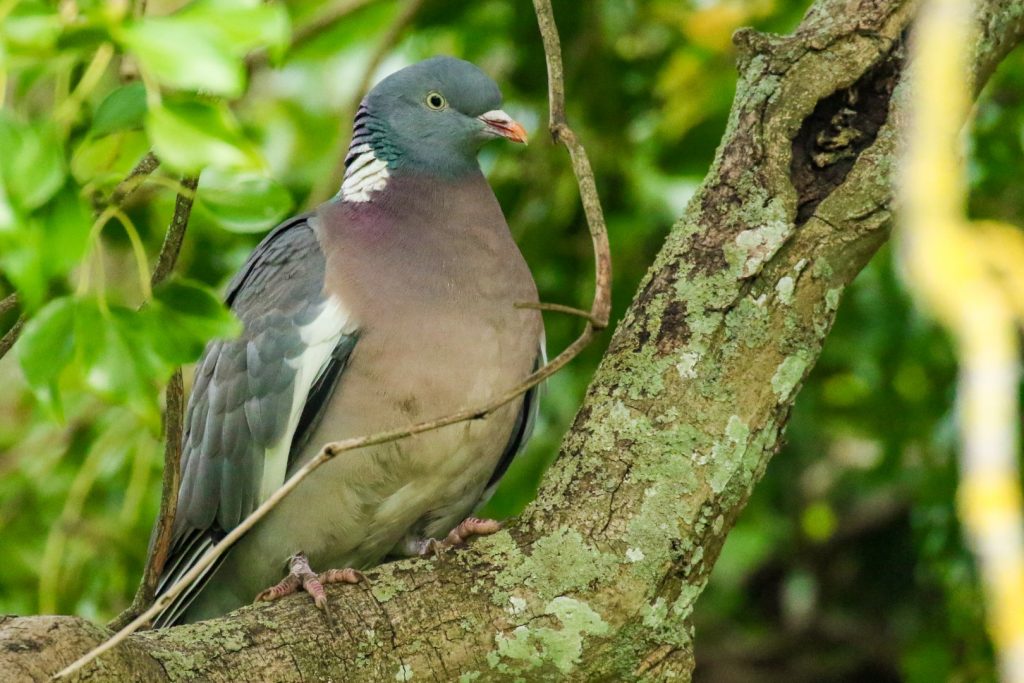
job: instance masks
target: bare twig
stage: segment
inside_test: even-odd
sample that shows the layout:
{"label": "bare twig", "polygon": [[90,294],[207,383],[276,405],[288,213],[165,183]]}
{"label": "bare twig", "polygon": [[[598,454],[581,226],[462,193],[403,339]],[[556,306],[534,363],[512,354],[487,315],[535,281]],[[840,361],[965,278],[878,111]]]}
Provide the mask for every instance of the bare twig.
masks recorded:
{"label": "bare twig", "polygon": [[[20,316],[11,327],[0,339],[0,358],[3,358],[16,341],[20,333],[25,320],[24,316]],[[0,300],[0,316],[16,308],[19,303],[18,298],[18,294],[15,292]]]}
{"label": "bare twig", "polygon": [[564,143],[569,150],[587,217],[594,247],[597,270],[594,297],[590,315],[582,333],[556,357],[521,383],[480,406],[466,409],[445,417],[401,428],[326,444],[317,455],[294,473],[285,483],[210,550],[176,583],[147,610],[111,637],[56,674],[55,679],[68,676],[117,645],[156,616],[195,581],[200,575],[314,471],[341,453],[396,440],[464,421],[482,419],[545,380],[575,358],[607,323],[610,307],[611,261],[604,219],[594,180],[585,151],[564,119],[564,91],[557,33],[549,0],[534,0],[548,62],[548,79],[558,81],[548,87],[553,99],[558,94],[559,100],[552,99],[551,131],[554,137]]}
{"label": "bare twig", "polygon": [[541,302],[518,302],[514,305],[517,308],[556,312],[580,317],[590,321],[598,326],[602,326],[600,322],[594,318],[592,312],[577,308],[561,304]]}
{"label": "bare twig", "polygon": [[0,340],[0,358],[1,360],[14,345],[20,335],[25,323],[25,317],[21,316]]}
{"label": "bare twig", "polygon": [[0,301],[0,316],[17,307],[18,303],[18,297],[17,293],[12,293]]}
{"label": "bare twig", "polygon": [[168,228],[152,277],[153,286],[160,284],[171,274],[178,258],[191,213],[198,181],[198,176],[183,177],[181,182],[182,190],[176,197],[174,214]]}
{"label": "bare twig", "polygon": [[129,173],[115,188],[108,201],[108,205],[121,205],[142,183],[159,165],[159,160],[151,150],[143,157]]}
{"label": "bare twig", "polygon": [[611,262],[607,231],[593,173],[587,153],[567,123],[565,111],[565,87],[559,35],[549,0],[533,0],[534,7],[545,51],[548,74],[549,98],[549,126],[553,139],[564,144],[569,152],[594,246],[595,260],[595,297],[591,311],[596,329],[602,329],[608,325],[611,307]]}
{"label": "bare twig", "polygon": [[[370,89],[374,75],[386,56],[394,47],[423,4],[423,0],[410,0],[403,10],[390,26],[385,34],[379,41],[364,70],[359,84],[351,101],[345,109],[341,120],[349,122],[353,119],[365,93]],[[343,180],[345,165],[339,161],[328,176],[313,188],[307,201],[310,206],[316,206],[329,198],[337,191]]]}
{"label": "bare twig", "polygon": [[[160,508],[142,579],[130,606],[109,623],[110,628],[121,628],[152,604],[158,580],[163,570],[170,549],[174,521],[176,514],[181,472],[181,448],[184,408],[184,395],[181,371],[177,369],[172,376],[165,392],[165,446]],[[176,197],[175,207],[151,280],[154,287],[170,276],[176,264],[190,217],[198,181],[197,175],[181,179],[182,190]]]}
{"label": "bare twig", "polygon": [[159,512],[142,579],[130,606],[108,624],[108,628],[119,629],[123,627],[153,603],[156,587],[168,556],[172,538],[173,525],[176,514],[180,482],[184,403],[184,396],[182,374],[180,368],[173,373],[166,390],[165,425],[165,451]]}

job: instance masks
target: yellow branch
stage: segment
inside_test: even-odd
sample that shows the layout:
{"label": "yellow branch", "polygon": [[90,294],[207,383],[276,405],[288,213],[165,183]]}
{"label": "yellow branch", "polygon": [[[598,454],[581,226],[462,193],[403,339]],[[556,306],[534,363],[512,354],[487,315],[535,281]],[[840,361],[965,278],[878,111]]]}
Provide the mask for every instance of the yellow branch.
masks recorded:
{"label": "yellow branch", "polygon": [[966,52],[971,36],[971,3],[967,0],[928,0],[922,7],[913,37],[911,118],[901,184],[902,203],[901,246],[910,285],[921,302],[949,329],[956,343],[960,369],[958,402],[961,439],[961,479],[957,503],[966,534],[977,559],[985,590],[989,626],[1003,680],[1024,683],[1024,523],[1017,465],[1019,352],[1017,325],[1024,314],[1024,237],[1012,227],[991,223],[970,226],[965,217],[964,173],[958,152],[960,129],[967,114],[970,86]]}

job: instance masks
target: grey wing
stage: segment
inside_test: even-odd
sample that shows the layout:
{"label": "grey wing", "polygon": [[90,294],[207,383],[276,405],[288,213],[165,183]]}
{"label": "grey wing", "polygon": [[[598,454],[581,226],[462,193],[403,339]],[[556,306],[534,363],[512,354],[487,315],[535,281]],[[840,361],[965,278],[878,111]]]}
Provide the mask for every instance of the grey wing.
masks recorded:
{"label": "grey wing", "polygon": [[[543,383],[532,388],[526,392],[509,440],[506,445],[502,455],[484,490],[481,502],[488,500],[493,494],[504,475],[516,457],[523,451],[534,430],[539,411],[540,398],[543,392]],[[545,365],[547,361],[545,342],[543,334],[540,341],[538,354],[534,366],[534,372]]]}
{"label": "grey wing", "polygon": [[[263,499],[283,482],[294,445],[304,443],[318,421],[321,404],[330,398],[356,340],[340,306],[324,293],[325,259],[308,216],[300,216],[278,227],[265,238],[229,286],[227,302],[245,326],[239,339],[212,341],[198,364],[185,418],[182,451],[182,475],[171,549],[156,592],[162,594],[192,567],[205,552],[258,506]],[[156,619],[156,626],[173,625],[216,568],[215,564]]]}

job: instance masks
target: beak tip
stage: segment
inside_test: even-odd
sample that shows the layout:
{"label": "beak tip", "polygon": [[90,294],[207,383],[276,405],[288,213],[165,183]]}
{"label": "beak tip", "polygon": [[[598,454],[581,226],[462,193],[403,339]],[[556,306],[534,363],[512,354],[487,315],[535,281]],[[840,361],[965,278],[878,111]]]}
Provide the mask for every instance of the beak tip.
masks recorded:
{"label": "beak tip", "polygon": [[492,133],[517,143],[524,144],[528,144],[528,135],[524,127],[501,110],[494,110],[478,117],[487,127]]}

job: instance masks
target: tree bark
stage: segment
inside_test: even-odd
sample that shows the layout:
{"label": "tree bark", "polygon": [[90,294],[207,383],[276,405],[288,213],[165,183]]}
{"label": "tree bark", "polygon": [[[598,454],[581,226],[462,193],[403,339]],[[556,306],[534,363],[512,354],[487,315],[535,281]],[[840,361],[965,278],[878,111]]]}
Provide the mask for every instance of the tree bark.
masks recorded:
{"label": "tree bark", "polygon": [[[368,573],[374,588],[348,586],[328,588],[338,626],[332,635],[319,613],[302,597],[242,609],[225,618],[167,630],[140,633],[78,674],[88,680],[641,680],[688,679],[694,666],[690,614],[731,526],[776,450],[798,386],[817,358],[844,289],[888,236],[905,55],[904,42],[915,4],[909,0],[818,0],[793,35],[781,38],[746,30],[736,33],[740,77],[727,131],[700,191],[671,233],[620,325],[537,500],[511,528],[438,560],[414,560],[388,564]],[[53,674],[109,634],[103,629],[73,617],[29,617],[0,620],[0,681],[37,680]],[[1024,10],[1017,0],[980,1],[973,69],[978,88],[1024,33]]]}

